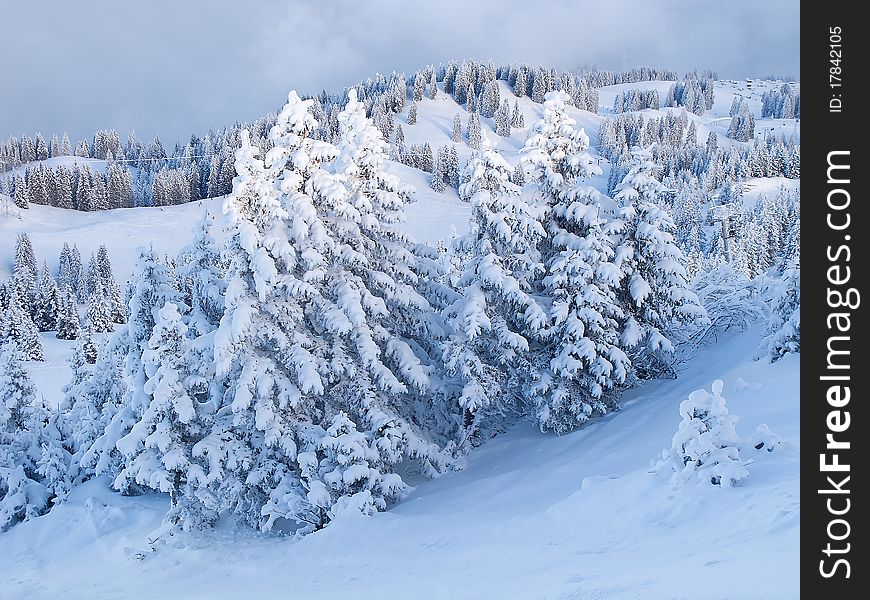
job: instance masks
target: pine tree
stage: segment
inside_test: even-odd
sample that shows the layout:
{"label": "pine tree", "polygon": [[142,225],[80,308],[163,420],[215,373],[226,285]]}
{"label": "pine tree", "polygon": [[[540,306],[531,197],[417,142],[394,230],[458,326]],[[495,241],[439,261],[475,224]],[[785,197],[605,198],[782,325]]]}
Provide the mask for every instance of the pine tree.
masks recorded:
{"label": "pine tree", "polygon": [[70,156],[72,153],[72,149],[70,140],[67,133],[64,132],[60,143],[59,150],[59,155],[64,156]]}
{"label": "pine tree", "polygon": [[306,490],[306,506],[298,517],[313,530],[320,529],[346,511],[368,515],[387,508],[388,503],[402,497],[409,488],[396,473],[381,473],[381,458],[371,439],[357,430],[356,426],[345,413],[340,412],[333,418],[329,427],[322,435],[317,434],[318,438],[313,450],[300,454],[303,486]]}
{"label": "pine tree", "polygon": [[407,125],[415,125],[417,118],[417,106],[416,102],[412,102],[409,108],[407,120]]}
{"label": "pine tree", "polygon": [[397,124],[394,136],[395,144],[396,149],[401,152],[405,145],[405,141],[404,132],[401,124]]}
{"label": "pine tree", "polygon": [[524,128],[525,124],[523,115],[520,109],[519,102],[515,101],[513,105],[513,109],[511,114],[510,123],[510,127],[517,128]]}
{"label": "pine tree", "polygon": [[37,265],[35,256],[29,236],[25,233],[22,233],[17,236],[13,266],[13,272],[16,282],[28,296],[34,293],[37,289]]}
{"label": "pine tree", "polygon": [[103,333],[113,331],[109,302],[106,296],[106,290],[103,282],[100,278],[96,278],[94,284],[94,290],[91,294],[88,300],[87,313],[87,330],[97,333]]}
{"label": "pine tree", "polygon": [[522,150],[522,160],[536,169],[546,191],[557,190],[577,177],[586,177],[601,173],[601,169],[595,165],[586,151],[589,145],[589,140],[583,129],[577,130],[575,120],[567,115],[567,106],[568,96],[563,92],[551,92],[546,95],[542,119],[533,126]]}
{"label": "pine tree", "polygon": [[434,100],[437,96],[437,92],[438,92],[436,75],[433,69],[429,82],[428,93],[428,98]]}
{"label": "pine tree", "polygon": [[210,222],[208,213],[204,213],[202,219],[196,224],[192,241],[180,251],[176,273],[181,300],[191,309],[186,321],[192,333],[196,336],[206,335],[218,327],[223,312],[224,296],[226,291],[225,268],[219,249],[209,231]]}
{"label": "pine tree", "polygon": [[191,478],[196,480],[204,475],[202,467],[194,463],[192,440],[202,439],[205,435],[202,419],[195,419],[198,404],[188,393],[185,383],[194,372],[187,360],[189,353],[188,330],[176,305],[169,301],[158,311],[147,349],[142,354],[145,377],[141,400],[144,409],[135,425],[116,444],[123,458],[122,468],[113,485],[118,489],[130,489],[137,485],[169,493],[171,501],[170,520],[176,521],[189,516],[184,499],[194,494],[182,489],[188,486]]}
{"label": "pine tree", "polygon": [[69,287],[64,287],[60,297],[60,305],[56,324],[57,328],[57,336],[59,339],[72,340],[78,339],[81,333],[80,323],[76,303],[75,297]]}
{"label": "pine tree", "polygon": [[490,81],[485,86],[481,97],[480,108],[481,115],[488,118],[492,118],[501,105],[499,87],[497,81]]}
{"label": "pine tree", "polygon": [[510,137],[510,108],[507,100],[505,100],[499,109],[495,112],[495,120],[496,126],[495,130],[496,134],[505,137]]}
{"label": "pine tree", "polygon": [[[74,293],[81,294],[82,283],[81,279],[82,267],[81,255],[76,245],[74,243],[69,255],[69,268],[71,288]],[[77,297],[81,298],[82,294]]]}
{"label": "pine tree", "polygon": [[766,358],[774,363],[788,353],[800,353],[800,259],[798,255],[789,260],[781,277],[773,282],[771,295],[772,301],[772,307],[766,335],[756,352],[757,358]]}
{"label": "pine tree", "polygon": [[42,431],[45,419],[36,397],[36,391],[21,363],[22,358],[15,342],[0,343],[0,398],[4,398],[0,405],[0,531],[4,531],[13,524],[39,516],[48,509],[52,493],[41,482],[37,464],[42,455],[40,444],[43,440]]}
{"label": "pine tree", "polygon": [[583,183],[583,179],[602,174],[587,152],[589,141],[583,130],[577,130],[566,109],[567,93],[551,92],[546,95],[543,118],[533,126],[522,152],[522,162],[533,167],[536,177],[535,186],[547,207],[546,227],[548,242],[542,252],[547,271],[542,283],[543,292],[551,300],[549,333],[542,356],[550,358],[542,364],[542,376],[533,389],[536,405],[535,416],[541,428],[564,433],[596,414],[602,414],[616,407],[616,400],[611,390],[625,381],[630,369],[629,359],[619,346],[619,325],[623,316],[615,293],[620,275],[615,263],[612,243],[604,228],[606,221],[602,205],[605,198],[594,188]]}
{"label": "pine tree", "polygon": [[35,149],[36,155],[36,160],[42,161],[49,158],[49,150],[44,138],[41,133],[37,132],[36,137],[36,145]]}
{"label": "pine tree", "polygon": [[480,117],[479,113],[475,112],[471,112],[468,121],[467,127],[468,145],[473,149],[479,149],[480,147],[482,136],[482,131]]}
{"label": "pine tree", "polygon": [[525,67],[521,67],[518,72],[516,80],[513,86],[513,89],[515,96],[520,97],[527,95],[527,71]]}
{"label": "pine tree", "polygon": [[452,138],[452,142],[462,142],[461,127],[461,120],[458,112],[454,117],[453,121]]}
{"label": "pine tree", "polygon": [[443,145],[439,150],[434,163],[434,167],[430,179],[430,186],[437,192],[442,193],[446,190],[445,179],[445,171],[447,156],[447,148]]}
{"label": "pine tree", "polygon": [[676,245],[673,234],[675,227],[670,215],[659,206],[664,187],[655,177],[656,168],[649,150],[636,148],[632,153],[632,161],[628,172],[616,189],[616,198],[621,204],[619,219],[610,225],[610,230],[618,236],[616,264],[624,274],[619,295],[626,318],[621,337],[621,346],[629,351],[635,368],[642,378],[658,376],[663,373],[674,374],[667,359],[674,351],[673,337],[680,331],[687,337],[690,332],[707,323],[706,315],[697,297],[690,288],[685,267],[687,260],[684,253]]}
{"label": "pine tree", "polygon": [[59,290],[55,281],[48,268],[45,262],[39,284],[39,290],[35,298],[35,313],[34,322],[39,331],[52,331],[57,329],[61,304],[61,299]]}
{"label": "pine tree", "polygon": [[463,437],[459,446],[475,442],[481,428],[488,426],[487,418],[504,409],[515,408],[528,391],[528,382],[534,378],[535,368],[528,361],[530,344],[544,333],[548,319],[533,295],[544,271],[539,246],[546,235],[542,222],[545,208],[524,195],[509,181],[510,167],[484,137],[480,150],[474,153],[463,171],[460,196],[473,202],[472,233],[467,243],[469,256],[459,282],[462,293],[444,312],[453,326],[445,348],[445,365],[447,374],[456,380],[460,391],[457,402],[463,414]]}
{"label": "pine tree", "polygon": [[14,200],[17,207],[21,209],[25,209],[29,208],[30,195],[24,178],[20,175],[16,175],[14,181]]}
{"label": "pine tree", "polygon": [[32,361],[44,361],[43,347],[36,328],[29,314],[22,309],[18,301],[12,300],[8,304],[5,311],[0,332],[0,341],[11,342],[16,345],[22,359]]}
{"label": "pine tree", "polygon": [[58,208],[73,209],[72,185],[69,170],[62,166],[58,168],[57,177],[57,200],[56,205]]}
{"label": "pine tree", "polygon": [[[167,303],[177,301],[177,292],[170,287],[165,267],[156,256],[152,248],[139,250],[131,279],[132,292],[129,303],[130,313],[127,323],[111,336],[102,349],[84,394],[82,410],[91,415],[90,405],[96,408],[96,421],[85,424],[84,429],[89,432],[98,432],[97,436],[85,435],[73,455],[86,471],[117,476],[122,467],[122,457],[116,445],[140,419],[147,407],[148,399],[144,391],[146,376],[142,358],[154,329],[158,311]],[[99,332],[93,328],[93,321],[99,321],[109,332],[112,328],[100,279],[95,277],[97,288],[88,307],[88,334]],[[139,488],[131,486],[119,488],[122,492],[133,493]],[[131,484],[130,480],[122,480],[126,484]],[[96,318],[91,318],[92,310]]]}

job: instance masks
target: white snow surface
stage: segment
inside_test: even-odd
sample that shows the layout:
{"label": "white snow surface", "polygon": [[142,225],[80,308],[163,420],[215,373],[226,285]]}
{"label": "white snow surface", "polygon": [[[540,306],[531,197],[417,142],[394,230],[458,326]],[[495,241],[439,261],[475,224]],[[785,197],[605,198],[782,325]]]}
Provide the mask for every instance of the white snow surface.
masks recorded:
{"label": "white snow surface", "polygon": [[[544,435],[526,424],[492,440],[471,454],[466,469],[418,484],[413,493],[386,513],[342,519],[298,542],[228,527],[151,544],[169,503],[165,494],[126,498],[110,490],[108,479],[94,479],[74,491],[68,501],[44,516],[17,526],[0,536],[0,595],[4,598],[250,598],[283,595],[300,598],[393,598],[726,599],[790,599],[798,597],[799,487],[799,359],[791,354],[774,364],[748,361],[760,339],[758,328],[728,339],[683,366],[679,379],[649,383],[625,394],[623,410],[564,437]],[[735,489],[706,486],[671,490],[666,475],[652,476],[650,462],[669,445],[680,418],[679,405],[693,389],[708,388],[715,378],[722,378],[729,411],[740,418],[736,429],[744,440],[763,422],[785,440],[774,453],[751,451],[750,477]]]}

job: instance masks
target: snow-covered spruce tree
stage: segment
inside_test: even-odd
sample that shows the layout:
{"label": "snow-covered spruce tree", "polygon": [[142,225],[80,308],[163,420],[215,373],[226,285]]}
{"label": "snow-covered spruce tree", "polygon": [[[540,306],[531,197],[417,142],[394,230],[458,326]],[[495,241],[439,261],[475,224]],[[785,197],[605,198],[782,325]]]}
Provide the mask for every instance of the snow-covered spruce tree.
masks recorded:
{"label": "snow-covered spruce tree", "polygon": [[671,449],[662,451],[662,455],[655,468],[658,472],[672,473],[671,484],[676,488],[695,481],[730,487],[734,486],[749,475],[740,456],[740,440],[735,428],[738,418],[728,413],[725,400],[722,396],[723,382],[717,379],[712,383],[712,394],[703,389],[694,391],[680,405],[681,424],[673,438]]}
{"label": "snow-covered spruce tree", "polygon": [[36,292],[38,278],[37,265],[35,256],[31,242],[27,233],[20,233],[16,241],[14,258],[13,263],[13,273],[16,284],[26,296],[21,298],[23,300],[28,300],[28,304],[24,305],[23,308],[28,308],[31,295]]}
{"label": "snow-covered spruce tree", "polygon": [[766,335],[756,352],[756,358],[766,358],[773,362],[778,360],[788,353],[800,353],[800,257],[794,257],[787,265],[780,277],[775,279],[771,284],[768,293],[771,299],[771,314]]}
{"label": "snow-covered spruce tree", "polygon": [[530,166],[536,176],[535,186],[548,210],[546,219],[547,243],[541,247],[548,274],[543,279],[543,292],[550,300],[550,336],[544,353],[539,354],[544,363],[541,377],[534,389],[536,400],[536,419],[540,427],[562,433],[570,430],[597,414],[604,414],[617,406],[613,389],[625,381],[630,369],[630,361],[620,346],[619,326],[624,316],[615,293],[622,275],[614,262],[614,248],[604,229],[606,223],[603,206],[608,200],[594,188],[584,184],[582,180],[602,173],[588,153],[589,140],[584,131],[575,129],[575,121],[567,115],[567,93],[550,91],[545,98],[543,118],[533,126],[523,149],[522,161]]}
{"label": "snow-covered spruce tree", "polygon": [[224,279],[225,267],[220,255],[220,249],[209,231],[212,220],[206,211],[195,226],[193,232],[193,240],[180,251],[177,261],[176,275],[181,301],[191,308],[187,319],[188,325],[195,335],[203,335],[217,328],[222,315],[226,283]]}
{"label": "snow-covered spruce tree", "polygon": [[209,421],[207,413],[212,409],[187,393],[191,378],[199,376],[191,359],[196,356],[190,349],[191,341],[188,336],[188,328],[174,303],[168,302],[158,312],[152,334],[142,357],[146,379],[142,390],[144,410],[127,434],[118,440],[116,445],[123,458],[122,467],[113,484],[116,489],[135,489],[136,485],[170,493],[171,507],[167,517],[170,522],[186,521],[187,527],[197,525],[196,520],[203,517],[203,513],[188,506],[188,499],[194,495],[191,488],[205,478],[204,468],[193,461],[193,443],[204,438]]}
{"label": "snow-covered spruce tree", "polygon": [[444,361],[448,375],[458,388],[458,404],[463,413],[464,436],[460,445],[476,443],[481,427],[499,427],[491,417],[504,410],[521,411],[529,381],[535,379],[534,368],[529,360],[530,340],[542,338],[547,325],[547,316],[533,295],[540,283],[544,268],[538,246],[546,233],[541,221],[545,213],[541,205],[530,202],[510,180],[511,167],[484,137],[479,151],[475,152],[465,167],[459,193],[472,202],[472,231],[465,243],[469,256],[459,281],[462,296],[446,308],[445,315],[451,324],[451,334],[445,344]]}
{"label": "snow-covered spruce tree", "polygon": [[430,186],[435,192],[442,193],[446,190],[445,177],[445,173],[447,146],[442,146],[439,150],[436,157],[430,179]]}
{"label": "snow-covered spruce tree", "polygon": [[404,495],[408,488],[399,475],[389,472],[383,473],[383,460],[370,435],[359,432],[354,422],[343,412],[339,412],[311,450],[298,454],[303,484],[308,491],[306,495],[307,503],[300,507],[296,517],[305,523],[308,529],[314,530],[319,529],[345,512],[358,513],[369,515],[386,509],[388,503]]}
{"label": "snow-covered spruce tree", "polygon": [[451,138],[453,142],[462,142],[461,125],[461,120],[458,112],[454,117],[453,121],[452,130],[452,138]]}
{"label": "snow-covered spruce tree", "polygon": [[36,396],[36,391],[21,363],[21,358],[15,341],[5,341],[0,346],[0,533],[17,522],[35,517],[47,510],[52,494],[41,482],[37,463],[43,455],[40,445],[45,418]]}
{"label": "snow-covered spruce tree", "polygon": [[510,137],[511,123],[510,115],[511,117],[509,101],[505,99],[499,109],[495,113],[496,134],[505,137]]}
{"label": "snow-covered spruce tree", "polygon": [[687,259],[675,243],[673,234],[675,227],[669,213],[660,206],[664,185],[654,176],[657,168],[648,149],[634,148],[628,172],[616,189],[615,199],[620,203],[619,215],[607,228],[615,238],[616,253],[615,262],[623,275],[618,295],[624,316],[620,346],[629,353],[636,373],[641,379],[674,374],[667,358],[673,353],[675,337],[686,339],[709,322],[697,296],[690,288],[685,268]]}
{"label": "snow-covered spruce tree", "polygon": [[[0,329],[0,343],[11,341],[16,347],[22,359],[34,361],[44,361],[44,353],[38,331],[29,314],[22,309],[20,303],[16,298],[15,292],[10,290],[6,309],[2,319],[2,329]],[[7,285],[7,290],[11,287]]]}
{"label": "snow-covered spruce tree", "polygon": [[35,299],[35,305],[34,310],[35,314],[34,323],[40,331],[52,331],[57,329],[61,306],[61,298],[59,290],[55,281],[48,268],[45,262],[39,284],[39,289]]}
{"label": "snow-covered spruce tree", "polygon": [[472,111],[468,118],[467,129],[468,145],[473,149],[479,149],[482,136],[482,128],[480,118],[480,114]]}
{"label": "snow-covered spruce tree", "polygon": [[102,333],[111,332],[113,328],[110,310],[109,301],[105,293],[105,288],[101,279],[95,278],[94,289],[88,300],[87,313],[87,325],[89,330],[94,333]]}
{"label": "snow-covered spruce tree", "polygon": [[88,365],[95,362],[88,359],[88,343],[94,344],[89,334],[79,339],[68,361],[73,376],[63,389],[64,395],[58,411],[60,415],[58,426],[67,447],[72,454],[71,462],[72,468],[79,470],[79,481],[92,472],[81,468],[81,456],[102,433],[105,423],[101,423],[101,404],[91,381],[92,372]]}
{"label": "snow-covered spruce tree", "polygon": [[510,123],[510,127],[517,128],[525,128],[525,123],[524,118],[519,105],[519,101],[515,101],[513,105],[513,109],[511,113]]}
{"label": "snow-covered spruce tree", "polygon": [[[426,301],[395,276],[408,276],[407,265],[391,264],[388,271],[377,267],[403,249],[382,232],[377,237],[378,215],[396,213],[401,204],[379,168],[387,156],[384,141],[364,116],[362,105],[353,99],[340,116],[340,149],[309,137],[317,127],[304,102],[292,91],[270,134],[274,147],[267,155],[265,168],[246,141],[238,152],[236,168],[240,175],[226,204],[228,240],[225,253],[231,261],[225,313],[214,339],[218,373],[229,385],[225,398],[233,412],[230,422],[218,422],[207,437],[194,448],[194,455],[208,453],[212,468],[224,468],[220,488],[211,493],[217,510],[233,510],[251,523],[268,529],[278,517],[305,524],[304,513],[312,501],[302,476],[299,451],[317,446],[316,429],[340,409],[352,416],[359,430],[371,432],[384,465],[391,465],[406,456],[416,456],[430,472],[440,467],[437,449],[421,438],[394,408],[418,389],[422,395],[429,386],[428,371],[409,344],[395,334],[396,321],[423,328],[427,323],[412,316]],[[339,154],[334,175],[322,165]],[[239,452],[250,458],[243,464],[235,459]],[[399,365],[399,377],[390,369],[391,364]],[[210,454],[223,445],[221,455]],[[364,140],[377,141],[373,149]]]}
{"label": "snow-covered spruce tree", "polygon": [[108,251],[105,245],[101,245],[98,250],[95,260],[95,276],[102,282],[107,304],[109,316],[112,322],[118,324],[122,324],[126,321],[126,316],[120,289],[114,277],[110,260],[108,255]]}
{"label": "snow-covered spruce tree", "polygon": [[73,293],[69,288],[66,288],[60,296],[60,304],[57,315],[57,338],[67,340],[75,340],[80,336],[81,328],[76,302]]}
{"label": "snow-covered spruce tree", "polygon": [[[169,284],[165,266],[154,253],[153,248],[139,250],[131,280],[132,293],[129,305],[130,314],[127,323],[112,335],[102,349],[85,393],[88,401],[98,408],[99,424],[103,427],[100,435],[89,447],[76,449],[80,454],[82,467],[98,474],[106,473],[116,476],[121,470],[121,455],[116,446],[117,441],[126,435],[148,407],[149,398],[144,391],[146,376],[142,356],[148,348],[148,343],[153,331],[158,311],[168,302],[176,302],[178,294]],[[134,493],[136,487],[120,489],[125,493]]]}

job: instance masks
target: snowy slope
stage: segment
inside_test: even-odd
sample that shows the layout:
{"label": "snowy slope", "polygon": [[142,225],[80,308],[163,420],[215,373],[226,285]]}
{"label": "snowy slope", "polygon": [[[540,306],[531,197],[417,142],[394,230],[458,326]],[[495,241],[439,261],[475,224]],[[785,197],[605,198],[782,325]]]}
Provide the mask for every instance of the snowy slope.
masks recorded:
{"label": "snowy slope", "polygon": [[[422,484],[389,512],[337,522],[299,542],[226,529],[162,543],[152,550],[147,540],[159,526],[169,500],[160,495],[126,498],[110,491],[106,479],[95,480],[75,491],[68,502],[45,516],[17,526],[0,537],[0,570],[6,583],[0,592],[3,599],[77,597],[218,598],[264,597],[333,598],[400,598],[725,599],[790,599],[798,597],[799,485],[799,359],[790,355],[774,365],[747,361],[758,343],[759,331],[750,331],[704,351],[685,367],[678,381],[653,382],[626,395],[625,410],[560,438],[522,426],[494,440],[471,455],[467,469]],[[754,452],[750,478],[739,488],[672,491],[666,478],[648,474],[650,460],[667,447],[679,421],[678,405],[691,390],[709,386],[714,378],[724,378],[729,411],[741,417],[737,431],[745,438],[763,421],[787,441],[775,453]]]}
{"label": "snowy slope", "polygon": [[[0,534],[0,598],[226,598],[283,596],[309,598],[361,598],[645,598],[797,598],[799,391],[797,357],[789,356],[774,365],[749,361],[761,336],[753,330],[708,349],[682,368],[679,380],[650,383],[625,395],[624,410],[560,438],[521,426],[472,452],[466,469],[431,481],[415,481],[416,489],[389,512],[337,522],[298,543],[245,530],[224,529],[160,543],[152,553],[148,543],[166,511],[168,498],[155,494],[129,499],[112,491],[104,478],[75,489],[70,500],[47,515]],[[40,264],[45,257],[54,269],[64,241],[77,244],[85,259],[105,242],[119,283],[129,278],[138,245],[153,244],[159,254],[173,254],[189,241],[192,227],[205,210],[214,217],[213,233],[219,238],[222,197],[184,205],[84,213],[41,206],[0,212],[0,280],[8,276],[17,234],[28,232]],[[762,421],[787,440],[787,448],[757,457],[748,482],[735,489],[704,488],[697,493],[671,491],[666,477],[649,476],[650,460],[669,444],[679,421],[678,406],[691,390],[709,386],[714,378],[723,378],[730,411],[742,417],[737,431],[746,438]],[[433,244],[467,232],[470,207],[451,189],[439,194],[429,187],[427,174],[395,162],[387,170],[418,189],[403,228],[417,241]],[[418,102],[418,123],[407,126],[407,111],[396,116],[408,144],[429,142],[434,151],[451,141],[453,116],[460,113],[464,136],[468,113],[445,94]],[[66,360],[74,344],[43,334],[46,362],[26,364],[40,394],[56,404],[70,375]],[[733,94],[745,94],[758,117],[761,92],[781,82],[719,82],[713,111],[694,117],[702,141],[710,129],[725,134]],[[662,98],[672,82],[643,82],[600,89],[601,115],[569,109],[595,146],[601,121],[610,115],[614,96],[625,89],[657,89]],[[482,119],[485,132],[511,164],[516,164],[528,127],[506,138],[495,135],[493,119]],[[778,179],[748,180],[746,205],[776,194],[781,184],[793,189],[800,182]],[[519,102],[527,127],[541,117],[541,106],[524,97]],[[461,166],[472,152],[464,142],[456,144]],[[793,131],[799,139],[799,126],[791,119],[779,129]],[[603,189],[610,166],[603,162],[604,175],[592,183]],[[517,100],[502,84],[502,99]],[[757,127],[777,126],[758,119]],[[646,110],[651,117],[666,111]]]}

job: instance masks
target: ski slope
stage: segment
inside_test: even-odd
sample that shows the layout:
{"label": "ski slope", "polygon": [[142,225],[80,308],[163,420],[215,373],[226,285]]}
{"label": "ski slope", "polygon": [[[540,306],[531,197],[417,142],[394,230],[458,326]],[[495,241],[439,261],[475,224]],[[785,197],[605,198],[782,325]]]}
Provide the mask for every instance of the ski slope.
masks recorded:
{"label": "ski slope", "polygon": [[[489,442],[471,455],[465,470],[420,483],[408,497],[386,513],[340,520],[298,542],[229,527],[194,535],[182,535],[151,545],[168,505],[167,496],[124,497],[110,490],[106,478],[94,480],[75,490],[68,501],[45,516],[17,526],[0,536],[0,597],[5,599],[78,598],[247,598],[283,596],[297,598],[463,598],[644,599],[792,599],[798,597],[799,485],[799,359],[791,355],[774,364],[748,361],[760,338],[760,330],[751,330],[704,350],[682,369],[678,380],[651,382],[626,394],[623,410],[566,436],[544,435],[525,424]],[[724,378],[729,411],[741,417],[736,430],[745,440],[762,421],[786,440],[776,452],[751,451],[750,477],[739,487],[671,490],[667,477],[650,475],[650,461],[669,444],[679,422],[678,405],[693,389],[708,387],[714,378]]]}

